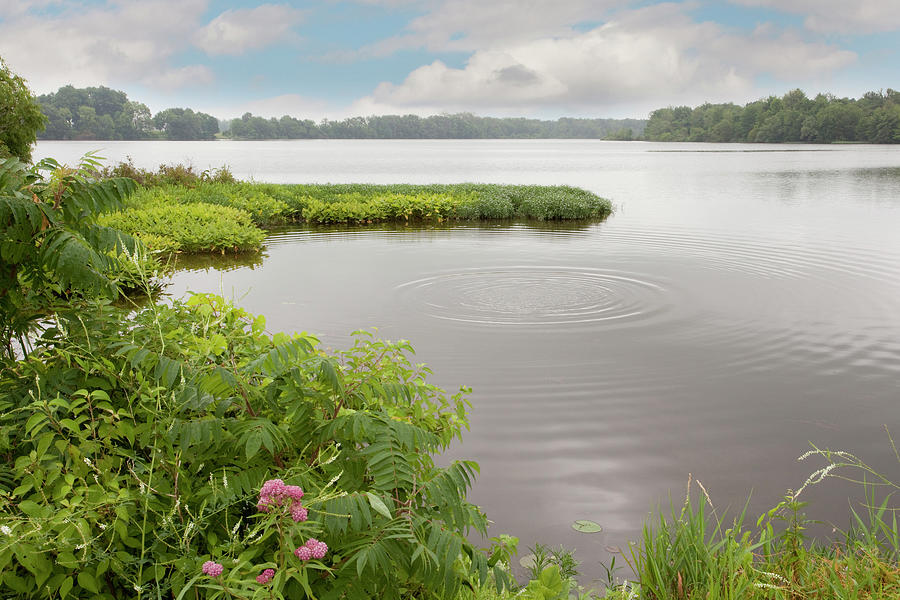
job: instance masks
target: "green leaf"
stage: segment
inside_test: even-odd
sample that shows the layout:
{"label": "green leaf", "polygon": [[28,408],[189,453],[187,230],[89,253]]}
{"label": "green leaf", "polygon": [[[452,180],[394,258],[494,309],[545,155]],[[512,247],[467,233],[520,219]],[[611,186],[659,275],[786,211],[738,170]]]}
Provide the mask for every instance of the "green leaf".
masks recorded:
{"label": "green leaf", "polygon": [[245,456],[248,461],[257,454],[261,446],[262,442],[262,437],[260,433],[255,433],[248,438],[245,448]]}
{"label": "green leaf", "polygon": [[92,574],[87,571],[83,570],[78,573],[77,580],[79,585],[83,588],[94,593],[99,593],[99,587],[95,578]]}
{"label": "green leaf", "polygon": [[392,519],[392,516],[388,508],[380,498],[371,492],[365,492],[370,504],[375,511],[389,519]]}
{"label": "green leaf", "polygon": [[41,412],[36,412],[30,416],[26,422],[25,427],[25,432],[31,433],[31,430],[44,422],[47,418],[45,414]]}
{"label": "green leaf", "polygon": [[71,590],[74,584],[71,576],[70,576],[65,578],[65,579],[60,586],[58,592],[61,599],[66,597]]}
{"label": "green leaf", "polygon": [[33,501],[29,500],[23,500],[19,505],[20,510],[29,516],[35,518],[42,518],[46,516],[47,509],[43,506],[39,505]]}
{"label": "green leaf", "polygon": [[584,533],[597,533],[602,531],[602,526],[595,522],[590,520],[577,520],[572,524],[572,528],[577,531]]}

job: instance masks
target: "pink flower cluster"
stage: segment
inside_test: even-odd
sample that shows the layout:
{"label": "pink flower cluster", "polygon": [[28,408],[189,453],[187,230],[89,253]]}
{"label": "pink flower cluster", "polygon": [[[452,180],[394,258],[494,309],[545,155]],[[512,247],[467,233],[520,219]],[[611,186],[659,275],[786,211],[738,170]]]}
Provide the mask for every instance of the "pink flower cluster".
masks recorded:
{"label": "pink flower cluster", "polygon": [[308,517],[308,510],[302,506],[300,501],[304,494],[303,490],[299,486],[291,485],[287,485],[280,479],[272,479],[265,482],[260,490],[260,497],[257,506],[258,510],[262,512],[268,512],[273,506],[278,507],[285,506],[289,501],[289,509],[292,519],[296,522],[306,521]]}
{"label": "pink flower cluster", "polygon": [[272,580],[275,573],[274,569],[269,568],[264,570],[261,574],[256,577],[256,581],[260,584],[265,584]]}
{"label": "pink flower cluster", "polygon": [[222,574],[223,570],[223,566],[221,564],[210,561],[206,561],[202,566],[202,573],[207,575],[211,577],[218,577]]}
{"label": "pink flower cluster", "polygon": [[293,553],[301,560],[306,561],[314,558],[319,559],[323,558],[327,552],[328,548],[324,542],[319,541],[314,538],[310,538],[305,545],[298,548]]}

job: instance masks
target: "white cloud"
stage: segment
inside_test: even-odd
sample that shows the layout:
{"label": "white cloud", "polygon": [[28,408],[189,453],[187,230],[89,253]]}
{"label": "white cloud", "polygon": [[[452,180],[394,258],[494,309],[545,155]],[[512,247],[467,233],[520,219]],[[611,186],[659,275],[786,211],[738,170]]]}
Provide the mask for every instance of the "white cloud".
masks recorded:
{"label": "white cloud", "polygon": [[191,65],[185,67],[173,68],[145,77],[142,81],[151,87],[166,91],[176,90],[184,87],[208,85],[214,81],[215,77],[211,69],[203,65]]}
{"label": "white cloud", "polygon": [[361,49],[360,54],[382,56],[407,48],[424,48],[431,51],[472,51],[545,37],[568,36],[573,33],[572,24],[606,19],[616,11],[634,3],[634,0],[541,0],[494,0],[487,2],[480,0],[443,0],[434,3],[432,11],[411,21],[403,34],[386,39]]}
{"label": "white cloud", "polygon": [[0,0],[0,19],[5,19],[21,15],[26,13],[33,9],[41,8],[55,4],[59,4],[61,0]]}
{"label": "white cloud", "polygon": [[194,35],[194,43],[209,55],[240,55],[247,51],[261,48],[283,40],[292,34],[292,28],[302,19],[302,12],[285,5],[264,4],[252,9],[226,10]]}
{"label": "white cloud", "polygon": [[797,36],[760,29],[750,34],[729,31],[714,23],[696,23],[688,17],[680,5],[668,4],[620,13],[617,18],[586,32],[512,43],[475,51],[463,68],[451,68],[439,60],[415,70],[400,84],[383,83],[354,107],[363,114],[404,112],[431,113],[443,111],[471,110],[501,114],[554,110],[580,114],[620,112],[631,106],[630,114],[638,115],[660,104],[737,100],[754,94],[756,80],[761,74],[791,81],[790,85],[827,76],[855,60],[855,54],[821,43],[808,43]]}
{"label": "white cloud", "polygon": [[[0,37],[3,57],[14,71],[26,78],[33,90],[39,93],[54,91],[59,87],[70,83],[77,86],[118,85],[129,82],[152,85],[156,82],[175,84],[209,83],[211,73],[198,64],[175,68],[169,63],[175,53],[185,48],[187,39],[196,28],[207,4],[207,0],[149,0],[133,1],[121,0],[102,7],[90,8],[77,6],[53,16],[29,14],[25,11],[0,21]],[[201,77],[184,77],[185,73]]]}
{"label": "white cloud", "polygon": [[896,0],[729,0],[733,3],[747,6],[766,7],[781,11],[805,16],[805,26],[812,31],[846,33],[874,33],[900,30],[900,2]]}

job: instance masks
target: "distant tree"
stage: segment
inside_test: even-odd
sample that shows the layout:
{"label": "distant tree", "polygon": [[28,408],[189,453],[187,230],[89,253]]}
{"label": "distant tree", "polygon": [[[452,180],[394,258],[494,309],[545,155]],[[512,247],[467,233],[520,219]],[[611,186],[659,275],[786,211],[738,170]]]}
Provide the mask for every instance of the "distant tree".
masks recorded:
{"label": "distant tree", "polygon": [[142,139],[148,136],[153,124],[152,116],[149,109],[145,104],[131,101],[127,101],[120,112],[115,117],[115,129],[119,139]]}
{"label": "distant tree", "polygon": [[213,116],[200,112],[195,113],[192,109],[178,108],[169,108],[158,113],[152,118],[155,128],[163,132],[165,138],[169,140],[212,140],[219,131],[218,120]]}
{"label": "distant tree", "polygon": [[863,119],[860,124],[860,131],[862,136],[866,139],[874,143],[885,144],[900,143],[900,105],[896,104],[887,104],[874,111]]}
{"label": "distant tree", "polygon": [[152,118],[148,107],[142,103],[129,101],[125,93],[102,86],[79,89],[69,85],[61,88],[55,93],[38,96],[41,109],[48,119],[48,125],[45,131],[37,137],[41,139],[122,139],[126,140],[141,139],[148,137],[152,128]]}
{"label": "distant tree", "polygon": [[885,92],[869,92],[858,100],[835,97],[829,94],[819,94],[811,100],[802,90],[794,89],[780,98],[773,96],[749,103],[742,107],[729,104],[712,105],[708,103],[692,109],[688,107],[665,108],[653,111],[644,131],[646,139],[657,141],[707,141],[718,142],[741,141],[777,143],[782,142],[807,142],[828,143],[838,141],[864,141],[878,143],[900,143],[900,93],[890,89]]}
{"label": "distant tree", "polygon": [[77,130],[75,134],[76,139],[103,139],[103,136],[99,135],[101,128],[100,120],[98,117],[94,108],[90,106],[79,106],[76,118]]}
{"label": "distant tree", "polygon": [[61,106],[43,104],[41,109],[47,119],[45,130],[38,137],[45,139],[63,140],[72,138],[74,119],[72,112],[67,107]]}
{"label": "distant tree", "polygon": [[27,86],[24,79],[10,71],[4,61],[0,57],[0,158],[12,156],[29,163],[31,159],[31,148],[37,137],[37,133],[45,127],[45,118],[36,99]]}
{"label": "distant tree", "polygon": [[828,143],[834,141],[851,141],[856,140],[856,133],[859,122],[862,117],[862,109],[850,102],[845,101],[841,102],[833,102],[818,113],[817,120],[818,131],[819,135],[817,141]]}

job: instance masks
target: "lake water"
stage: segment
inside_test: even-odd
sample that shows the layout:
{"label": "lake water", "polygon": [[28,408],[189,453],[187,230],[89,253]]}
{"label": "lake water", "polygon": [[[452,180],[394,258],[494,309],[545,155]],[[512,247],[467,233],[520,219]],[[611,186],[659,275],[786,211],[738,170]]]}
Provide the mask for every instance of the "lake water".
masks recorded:
{"label": "lake water", "polygon": [[[171,293],[221,291],[252,311],[267,314],[270,330],[303,330],[318,334],[328,347],[346,346],[352,329],[376,327],[382,337],[409,339],[435,373],[434,381],[446,387],[473,386],[470,433],[447,456],[478,459],[482,474],[470,496],[495,521],[491,532],[520,535],[523,548],[537,541],[576,548],[586,574],[599,576],[611,549],[637,537],[642,521],[658,503],[679,502],[689,473],[701,481],[719,506],[740,507],[752,491],[751,518],[778,502],[788,488],[798,488],[817,464],[795,461],[811,445],[851,451],[897,476],[884,426],[900,426],[900,147],[616,143],[595,141],[476,141],[336,141],[167,143],[41,142],[35,154],[70,161],[91,148],[116,161],[130,155],[140,167],[187,161],[201,169],[228,164],[236,176],[275,182],[482,182],[574,185],[612,199],[617,211],[603,223],[542,226],[511,224],[433,228],[298,229],[271,234],[263,258],[196,264],[172,277]],[[845,524],[849,490],[831,481],[809,490],[809,515]],[[605,527],[591,537],[570,530],[574,519],[593,519]]]}

